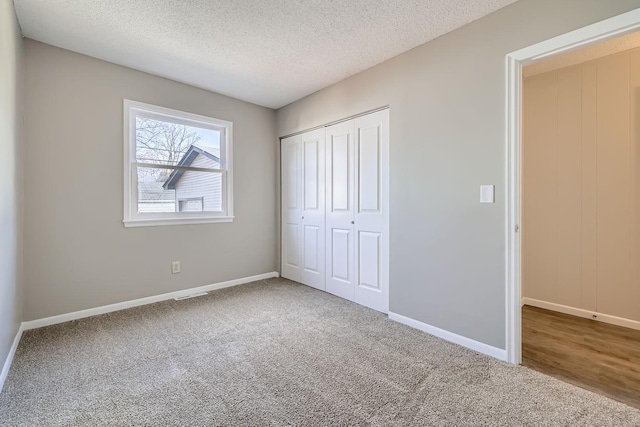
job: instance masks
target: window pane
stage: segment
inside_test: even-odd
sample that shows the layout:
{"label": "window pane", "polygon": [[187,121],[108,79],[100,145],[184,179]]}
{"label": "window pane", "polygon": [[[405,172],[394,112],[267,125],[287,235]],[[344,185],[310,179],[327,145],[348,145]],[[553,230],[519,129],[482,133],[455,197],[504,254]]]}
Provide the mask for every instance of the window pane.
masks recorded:
{"label": "window pane", "polygon": [[208,172],[142,167],[138,167],[138,213],[196,212],[202,211],[209,212],[222,212],[222,173],[216,172]]}
{"label": "window pane", "polygon": [[136,121],[136,161],[140,163],[152,163],[156,164],[190,166],[217,169],[221,169],[220,148],[220,132],[214,130],[163,121],[142,116],[137,116]]}

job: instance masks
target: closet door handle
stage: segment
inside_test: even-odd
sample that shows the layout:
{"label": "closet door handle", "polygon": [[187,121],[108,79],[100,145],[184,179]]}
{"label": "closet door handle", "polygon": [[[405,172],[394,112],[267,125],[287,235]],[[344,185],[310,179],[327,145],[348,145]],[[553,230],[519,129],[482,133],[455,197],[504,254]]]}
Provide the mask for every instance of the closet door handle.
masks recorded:
{"label": "closet door handle", "polygon": [[355,220],[354,222],[352,219],[351,224],[355,224]]}

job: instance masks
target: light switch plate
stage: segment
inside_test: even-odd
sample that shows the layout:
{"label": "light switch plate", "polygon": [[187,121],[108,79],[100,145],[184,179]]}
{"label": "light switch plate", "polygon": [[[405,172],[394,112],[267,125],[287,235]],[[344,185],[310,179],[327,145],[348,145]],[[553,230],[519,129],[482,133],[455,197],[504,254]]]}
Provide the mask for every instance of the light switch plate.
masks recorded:
{"label": "light switch plate", "polygon": [[493,185],[481,185],[480,188],[480,203],[494,203],[495,186]]}
{"label": "light switch plate", "polygon": [[181,265],[180,261],[172,261],[171,265],[172,269],[172,274],[177,274],[181,272]]}

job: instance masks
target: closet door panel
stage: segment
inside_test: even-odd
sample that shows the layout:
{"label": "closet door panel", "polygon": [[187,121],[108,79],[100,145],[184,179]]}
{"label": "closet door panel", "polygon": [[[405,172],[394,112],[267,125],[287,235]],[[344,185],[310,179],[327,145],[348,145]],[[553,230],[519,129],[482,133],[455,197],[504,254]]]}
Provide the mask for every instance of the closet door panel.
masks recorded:
{"label": "closet door panel", "polygon": [[302,260],[303,264],[300,282],[318,289],[325,290],[325,152],[324,129],[319,129],[301,135],[300,147],[302,151],[301,172],[302,186],[302,210],[301,214],[302,232]]}
{"label": "closet door panel", "polygon": [[358,141],[358,208],[359,212],[363,212],[380,213],[381,173],[381,124],[374,124],[371,126],[359,128]]}
{"label": "closet door panel", "polygon": [[350,264],[350,253],[352,249],[350,243],[353,240],[352,235],[352,231],[349,229],[343,229],[332,227],[331,250],[331,261],[332,265],[331,272],[331,279],[341,282],[350,287],[351,285],[352,267]]}
{"label": "closet door panel", "polygon": [[354,234],[354,143],[354,136],[353,121],[348,121],[328,127],[326,131],[326,193],[327,207],[326,212],[327,270],[326,291],[353,301],[355,297]]}
{"label": "closet door panel", "polygon": [[358,286],[367,288],[367,290],[379,292],[382,291],[381,286],[381,269],[382,265],[381,252],[381,233],[366,231],[358,231],[358,264],[359,268],[358,273]]}
{"label": "closet door panel", "polygon": [[355,146],[356,155],[354,164],[356,180],[356,198],[355,227],[356,277],[355,302],[382,312],[388,312],[389,291],[388,252],[388,163],[389,141],[388,124],[389,120],[388,109],[354,119],[355,133],[356,137]]}
{"label": "closet door panel", "polygon": [[282,216],[281,231],[282,235],[281,276],[295,281],[300,281],[302,277],[301,259],[302,253],[302,207],[301,198],[302,194],[301,179],[301,162],[302,158],[300,136],[294,136],[282,140],[281,144],[282,176],[282,199],[281,204]]}
{"label": "closet door panel", "polygon": [[[285,262],[287,267],[293,269],[299,269],[300,265],[299,257],[300,257],[300,224],[287,223],[285,226]],[[293,280],[297,279],[294,274],[293,277],[287,277]]]}
{"label": "closet door panel", "polygon": [[283,141],[283,159],[285,174],[283,177],[283,181],[284,193],[286,197],[283,201],[288,214],[295,211],[299,208],[298,204],[299,200],[298,188],[299,182],[298,170],[299,156],[298,152],[299,148],[297,138]]}
{"label": "closet door panel", "polygon": [[303,141],[304,155],[304,175],[303,179],[304,191],[304,209],[309,211],[319,210],[319,198],[320,188],[319,175],[320,171],[319,146],[319,141],[316,139],[312,139]]}
{"label": "closet door panel", "polygon": [[306,272],[310,273],[319,274],[321,269],[321,263],[318,254],[319,256],[320,231],[320,227],[311,225],[305,225],[304,228],[304,268]]}
{"label": "closet door panel", "polygon": [[352,213],[350,196],[352,192],[351,165],[351,156],[352,134],[346,130],[343,132],[339,132],[331,136],[330,141],[331,180],[330,184],[331,194],[331,214],[348,214]]}

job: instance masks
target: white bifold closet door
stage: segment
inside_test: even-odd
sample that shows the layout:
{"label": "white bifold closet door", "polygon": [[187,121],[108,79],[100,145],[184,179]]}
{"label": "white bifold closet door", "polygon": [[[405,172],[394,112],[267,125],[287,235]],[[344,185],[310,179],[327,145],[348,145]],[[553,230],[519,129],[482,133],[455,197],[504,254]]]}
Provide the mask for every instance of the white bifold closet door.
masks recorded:
{"label": "white bifold closet door", "polygon": [[388,268],[389,253],[388,212],[388,155],[389,151],[388,110],[384,110],[331,126],[326,129],[327,178],[326,183],[326,250],[327,266],[326,291],[385,313],[388,312],[389,273]]}
{"label": "white bifold closet door", "polygon": [[388,225],[389,219],[388,186],[389,176],[388,159],[389,151],[388,110],[382,110],[321,129],[282,139],[282,276],[326,291],[382,312],[388,312],[389,288],[389,238]]}
{"label": "white bifold closet door", "polygon": [[321,290],[325,289],[325,154],[324,128],[284,139],[282,143],[282,247],[282,276],[308,285]]}

